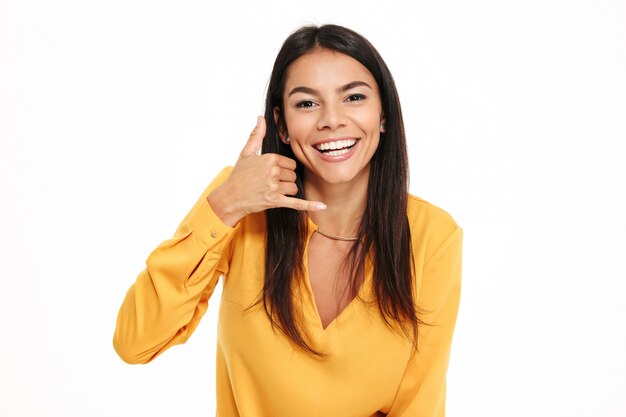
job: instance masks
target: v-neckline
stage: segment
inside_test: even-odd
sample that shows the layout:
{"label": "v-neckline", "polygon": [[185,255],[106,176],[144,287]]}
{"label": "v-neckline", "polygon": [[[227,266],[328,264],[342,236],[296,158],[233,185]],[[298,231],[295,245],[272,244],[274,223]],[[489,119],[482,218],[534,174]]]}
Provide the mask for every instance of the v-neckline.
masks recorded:
{"label": "v-neckline", "polygon": [[308,257],[309,245],[310,241],[313,234],[318,227],[312,220],[311,218],[307,216],[308,222],[308,226],[307,239],[305,244],[303,257],[304,281],[309,295],[311,308],[316,320],[316,325],[322,332],[326,333],[333,327],[338,320],[342,320],[355,308],[355,304],[364,298],[366,287],[369,283],[371,273],[370,268],[365,268],[363,279],[356,294],[344,308],[328,324],[324,329],[317,305],[317,301],[313,291],[309,273]]}

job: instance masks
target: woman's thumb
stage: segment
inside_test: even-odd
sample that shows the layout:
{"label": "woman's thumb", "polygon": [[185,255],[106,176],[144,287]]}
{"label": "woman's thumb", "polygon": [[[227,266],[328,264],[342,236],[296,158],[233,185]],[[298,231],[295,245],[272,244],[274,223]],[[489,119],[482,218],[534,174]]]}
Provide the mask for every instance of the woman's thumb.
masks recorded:
{"label": "woman's thumb", "polygon": [[241,152],[241,156],[256,155],[261,148],[262,142],[266,132],[266,128],[265,119],[261,116],[257,116],[257,123],[255,127],[252,131],[246,144]]}

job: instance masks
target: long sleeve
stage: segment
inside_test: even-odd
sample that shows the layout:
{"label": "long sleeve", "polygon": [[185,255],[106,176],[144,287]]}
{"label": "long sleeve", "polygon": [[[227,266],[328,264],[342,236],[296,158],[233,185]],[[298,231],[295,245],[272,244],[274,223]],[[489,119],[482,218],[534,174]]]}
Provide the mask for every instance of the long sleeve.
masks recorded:
{"label": "long sleeve", "polygon": [[211,208],[206,199],[210,192],[227,179],[232,167],[226,167],[209,185],[178,227],[173,237],[160,243],[147,258],[146,267],[138,276],[127,292],[118,314],[113,343],[116,352],[125,362],[134,364],[150,362],[171,346],[186,342],[198,325],[208,306],[208,301],[216,286],[220,276],[227,273],[232,241],[238,226],[233,228],[222,223]]}
{"label": "long sleeve", "polygon": [[387,417],[445,417],[446,381],[452,338],[460,302],[462,259],[462,245],[463,229],[457,226],[425,263],[423,270],[419,292],[418,305],[427,312],[421,318],[429,325],[420,325],[418,329],[418,351],[410,358],[393,404]]}

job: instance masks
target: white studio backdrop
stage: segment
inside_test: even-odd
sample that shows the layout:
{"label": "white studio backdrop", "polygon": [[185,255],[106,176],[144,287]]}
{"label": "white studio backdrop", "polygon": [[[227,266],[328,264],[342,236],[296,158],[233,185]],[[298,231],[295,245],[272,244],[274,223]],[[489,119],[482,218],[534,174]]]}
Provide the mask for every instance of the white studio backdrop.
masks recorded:
{"label": "white studio backdrop", "polygon": [[120,1],[0,1],[0,376],[0,416],[126,416],[215,415],[215,329],[220,286],[214,294],[207,315],[186,345],[174,347],[149,365],[126,365],[114,354],[112,339],[118,308],[152,249],[170,236],[210,180],[226,165],[232,165],[263,107],[263,98],[274,57],[286,36],[302,24],[338,23],[362,33],[378,48],[394,75],[400,94],[410,149],[411,192],[449,211],[464,229],[463,294],[448,377],[448,416],[626,416],[625,254],[624,153],[621,145],[626,139],[626,3],[608,0],[503,2],[494,0],[397,3],[320,1],[296,2]]}

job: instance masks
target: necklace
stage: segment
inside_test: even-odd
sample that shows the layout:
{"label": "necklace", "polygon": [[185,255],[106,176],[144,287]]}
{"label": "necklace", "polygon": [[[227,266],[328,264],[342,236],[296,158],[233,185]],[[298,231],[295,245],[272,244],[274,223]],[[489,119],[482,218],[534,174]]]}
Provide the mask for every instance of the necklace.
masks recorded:
{"label": "necklace", "polygon": [[331,239],[343,241],[357,241],[359,237],[346,237],[335,235],[334,235],[321,231],[319,227],[319,225],[315,231],[326,237],[327,237]]}

